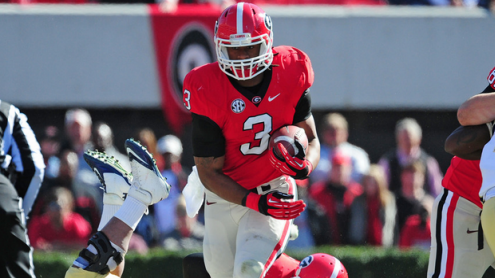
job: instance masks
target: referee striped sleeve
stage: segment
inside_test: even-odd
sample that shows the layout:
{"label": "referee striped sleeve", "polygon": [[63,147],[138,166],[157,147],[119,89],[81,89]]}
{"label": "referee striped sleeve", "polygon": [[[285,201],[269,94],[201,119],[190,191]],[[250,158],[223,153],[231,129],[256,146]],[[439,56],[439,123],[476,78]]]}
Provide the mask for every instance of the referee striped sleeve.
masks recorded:
{"label": "referee striped sleeve", "polygon": [[39,144],[32,130],[27,121],[27,117],[19,111],[19,109],[9,103],[0,101],[0,111],[2,118],[6,120],[6,125],[2,125],[2,136],[3,146],[1,155],[9,154],[12,158],[11,163],[15,164],[17,173],[19,172],[14,185],[20,198],[23,198],[23,207],[25,215],[28,215],[36,198],[44,176],[44,169],[45,167]]}

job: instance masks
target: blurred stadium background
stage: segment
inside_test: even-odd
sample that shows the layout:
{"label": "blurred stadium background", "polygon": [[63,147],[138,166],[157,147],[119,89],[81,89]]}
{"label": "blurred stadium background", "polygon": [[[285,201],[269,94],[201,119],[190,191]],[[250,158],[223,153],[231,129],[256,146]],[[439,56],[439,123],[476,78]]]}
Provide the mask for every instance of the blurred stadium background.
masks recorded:
{"label": "blurred stadium background", "polygon": [[[206,5],[189,6],[172,14],[164,14],[147,5],[6,5],[0,7],[0,99],[16,104],[27,116],[36,133],[49,124],[63,128],[63,116],[68,107],[81,107],[89,109],[94,122],[104,120],[114,129],[117,147],[139,127],[150,126],[159,136],[171,133],[179,134],[185,145],[183,163],[192,165],[188,128],[188,117],[182,105],[181,92],[182,79],[190,68],[213,60],[215,56],[212,43],[213,25],[221,9]],[[423,147],[438,159],[444,172],[451,157],[442,150],[445,137],[458,126],[454,113],[460,103],[486,86],[486,74],[495,65],[491,57],[495,20],[489,11],[477,8],[381,6],[377,7],[311,6],[262,6],[273,19],[275,45],[292,45],[304,50],[312,60],[316,76],[312,91],[314,112],[317,122],[323,114],[332,111],[342,112],[349,122],[350,141],[368,151],[373,163],[394,144],[395,121],[407,116],[416,118],[424,130]]]}

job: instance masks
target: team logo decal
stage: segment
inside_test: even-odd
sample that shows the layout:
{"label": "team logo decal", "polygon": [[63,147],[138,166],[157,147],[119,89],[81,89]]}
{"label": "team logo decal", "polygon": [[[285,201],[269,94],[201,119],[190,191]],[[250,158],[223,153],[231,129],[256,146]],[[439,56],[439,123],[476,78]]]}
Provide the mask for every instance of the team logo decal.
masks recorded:
{"label": "team logo decal", "polygon": [[252,102],[255,104],[257,104],[261,102],[261,97],[257,96],[255,96],[254,98],[253,96]]}
{"label": "team logo decal", "polygon": [[232,111],[235,113],[241,113],[245,108],[245,104],[243,100],[241,99],[236,99],[232,102],[231,107]]}
{"label": "team logo decal", "polygon": [[313,260],[313,256],[311,255],[303,259],[300,263],[300,267],[303,268],[307,267],[311,264]]}
{"label": "team logo decal", "polygon": [[173,49],[171,57],[171,63],[169,64],[171,76],[170,76],[174,94],[179,104],[183,97],[183,81],[187,73],[195,67],[210,63],[214,60],[214,46],[211,44],[210,39],[211,35],[207,29],[200,24],[195,22],[193,22],[180,29],[172,45]]}
{"label": "team logo decal", "polygon": [[265,14],[265,18],[264,23],[265,21],[265,27],[266,25],[267,29],[272,30],[272,24],[271,17]]}

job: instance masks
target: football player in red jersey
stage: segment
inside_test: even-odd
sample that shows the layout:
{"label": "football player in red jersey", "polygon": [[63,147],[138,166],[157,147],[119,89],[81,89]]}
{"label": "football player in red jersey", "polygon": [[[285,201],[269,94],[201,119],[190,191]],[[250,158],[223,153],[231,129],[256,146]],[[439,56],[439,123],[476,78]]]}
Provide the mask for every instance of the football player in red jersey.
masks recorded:
{"label": "football player in red jersey", "polygon": [[[310,58],[301,50],[288,46],[273,47],[272,23],[270,17],[258,6],[248,3],[239,3],[229,7],[222,12],[215,26],[215,42],[218,61],[194,69],[185,77],[183,92],[184,105],[192,114],[192,132],[193,154],[199,176],[206,189],[204,254],[206,268],[211,277],[264,277],[267,271],[284,249],[287,244],[291,222],[306,208],[304,202],[297,199],[295,179],[306,179],[319,160],[319,143],[312,114],[309,91],[314,79]],[[301,148],[298,157],[291,157],[282,145],[275,146],[283,156],[275,156],[268,146],[271,133],[284,125],[295,124],[305,130],[309,144],[307,151]]]}
{"label": "football player in red jersey", "polygon": [[[480,169],[480,160],[482,149],[489,140],[492,134],[492,123],[482,124],[491,120],[489,119],[476,125],[471,125],[476,122],[467,122],[466,103],[458,109],[458,120],[463,126],[456,129],[447,139],[445,145],[445,150],[454,155],[442,182],[445,191],[437,197],[432,210],[431,225],[431,235],[432,241],[429,260],[428,277],[433,278],[443,277],[448,278],[481,278],[489,266],[495,264],[495,259],[490,248],[486,229],[481,227],[481,211],[485,209],[480,199],[479,194],[482,183],[482,173]],[[488,86],[479,96],[485,97],[495,92],[494,88]],[[474,118],[484,111],[478,109],[476,112],[470,111]]]}

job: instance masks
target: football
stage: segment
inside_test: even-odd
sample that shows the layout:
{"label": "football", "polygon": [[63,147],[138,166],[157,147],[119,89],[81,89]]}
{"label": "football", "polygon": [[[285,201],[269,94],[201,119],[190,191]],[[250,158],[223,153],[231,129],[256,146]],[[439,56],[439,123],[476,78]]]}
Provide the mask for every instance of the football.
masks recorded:
{"label": "football", "polygon": [[[292,157],[294,157],[298,154],[298,150],[294,143],[296,138],[300,142],[303,147],[305,153],[308,146],[308,139],[304,130],[304,129],[294,125],[288,125],[282,127],[278,130],[274,131],[270,138],[269,145],[270,150],[275,147],[278,142],[282,143]],[[283,157],[275,148],[275,154],[280,157]]]}

